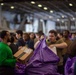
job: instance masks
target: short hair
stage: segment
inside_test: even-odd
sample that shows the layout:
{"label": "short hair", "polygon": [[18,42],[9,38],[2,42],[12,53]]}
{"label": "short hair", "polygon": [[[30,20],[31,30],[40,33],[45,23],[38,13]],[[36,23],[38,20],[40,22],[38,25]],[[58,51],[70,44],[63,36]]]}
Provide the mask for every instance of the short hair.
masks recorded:
{"label": "short hair", "polygon": [[39,37],[39,38],[43,35],[45,34],[41,31],[40,31],[36,33]]}
{"label": "short hair", "polygon": [[24,33],[25,39],[26,37],[28,41],[30,38],[30,37],[28,33]]}
{"label": "short hair", "polygon": [[66,33],[70,34],[69,30],[64,30],[64,32],[68,32]]}
{"label": "short hair", "polygon": [[60,34],[63,38],[63,33],[59,33]]}
{"label": "short hair", "polygon": [[54,30],[50,30],[49,33],[54,33],[55,36],[57,36],[57,32]]}
{"label": "short hair", "polygon": [[22,30],[17,30],[16,33],[21,35],[22,37],[23,33]]}
{"label": "short hair", "polygon": [[4,30],[2,32],[1,30],[0,36],[3,40],[5,36],[6,36],[8,31]]}
{"label": "short hair", "polygon": [[12,43],[14,43],[14,36],[11,36],[10,41]]}

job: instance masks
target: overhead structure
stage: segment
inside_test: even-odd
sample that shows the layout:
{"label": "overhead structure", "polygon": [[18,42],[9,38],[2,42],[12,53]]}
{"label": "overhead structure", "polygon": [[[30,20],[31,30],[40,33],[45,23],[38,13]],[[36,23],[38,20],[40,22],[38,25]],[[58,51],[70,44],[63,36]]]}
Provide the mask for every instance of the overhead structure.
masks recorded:
{"label": "overhead structure", "polygon": [[[75,29],[76,29],[76,28],[75,28],[76,26],[76,22],[75,22],[76,20],[76,0],[43,0],[45,1],[41,0],[43,1],[37,0],[32,0],[34,1],[28,0],[30,1],[22,0],[11,0],[13,1],[7,0],[3,0],[0,2],[5,1],[4,3],[1,3],[1,8],[3,9],[0,9],[0,10],[5,11],[9,11],[20,15],[24,15],[29,16],[33,15],[33,19],[36,18],[41,19],[45,21],[46,19],[46,21],[49,20],[56,22],[57,26],[60,26],[58,27],[59,29],[62,28],[61,31],[64,27],[64,29],[69,28],[67,29],[71,30],[71,28]],[[25,26],[25,22],[26,20],[25,17],[21,23],[20,21],[20,25],[18,29],[24,30]],[[1,26],[2,24],[0,24],[0,28],[2,28],[2,26]],[[9,28],[7,28],[8,26],[6,25],[7,30]],[[1,19],[0,18],[0,23],[1,23]],[[0,16],[1,18],[1,14],[0,12]],[[75,24],[75,27],[72,26],[74,26],[74,25]],[[40,28],[42,28],[41,26]],[[33,24],[32,25],[33,27]],[[45,26],[46,28],[46,25]]]}
{"label": "overhead structure", "polygon": [[[70,19],[74,17],[76,18],[76,3],[75,5],[76,1],[74,0],[54,0],[40,1],[37,0],[36,2],[35,0],[33,1],[35,3],[32,3],[32,1],[31,0],[27,1],[19,2],[21,1],[15,2],[14,1],[14,0],[12,1],[14,2],[8,3],[9,2],[3,4],[5,5],[2,6],[2,10],[6,10],[17,13],[22,14],[36,14],[34,16],[38,17],[39,18],[46,19],[50,19],[54,21],[57,21],[57,19],[64,19],[65,20],[69,18]],[[12,6],[15,8],[13,9],[8,8],[10,7]],[[49,18],[49,16],[52,16],[52,18]],[[47,10],[44,9],[46,6]],[[71,3],[72,6],[70,6]],[[63,15],[64,17],[65,18],[62,17]]]}

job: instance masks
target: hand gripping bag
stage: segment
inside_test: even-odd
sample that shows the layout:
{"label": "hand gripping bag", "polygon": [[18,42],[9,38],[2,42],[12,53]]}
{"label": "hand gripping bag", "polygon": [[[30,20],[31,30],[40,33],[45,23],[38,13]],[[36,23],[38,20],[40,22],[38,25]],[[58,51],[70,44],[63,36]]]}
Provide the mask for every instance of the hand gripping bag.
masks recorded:
{"label": "hand gripping bag", "polygon": [[26,70],[26,75],[59,75],[61,74],[57,73],[57,64],[59,61],[59,57],[48,48],[46,44],[46,40],[44,39],[42,39],[35,50],[33,55],[26,66],[25,72]]}

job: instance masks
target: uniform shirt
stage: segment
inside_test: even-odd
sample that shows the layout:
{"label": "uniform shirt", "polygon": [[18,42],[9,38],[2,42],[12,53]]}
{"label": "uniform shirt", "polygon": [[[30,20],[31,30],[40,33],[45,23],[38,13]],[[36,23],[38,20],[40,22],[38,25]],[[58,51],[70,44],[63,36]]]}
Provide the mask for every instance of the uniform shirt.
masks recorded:
{"label": "uniform shirt", "polygon": [[[58,57],[59,55],[60,60],[58,64],[58,66],[63,65],[63,62],[62,51],[64,49],[60,48],[56,48],[57,52]],[[59,44],[65,42],[61,39],[59,40],[54,42],[46,41],[47,45],[49,46],[55,44]]]}
{"label": "uniform shirt", "polygon": [[2,42],[0,44],[0,66],[5,66],[14,67],[15,66],[16,60],[13,56],[12,51],[8,45]]}
{"label": "uniform shirt", "polygon": [[62,50],[62,55],[64,55],[69,52],[67,51],[68,49],[68,47],[72,42],[70,39],[67,39],[63,38],[64,42],[68,45],[67,47]]}

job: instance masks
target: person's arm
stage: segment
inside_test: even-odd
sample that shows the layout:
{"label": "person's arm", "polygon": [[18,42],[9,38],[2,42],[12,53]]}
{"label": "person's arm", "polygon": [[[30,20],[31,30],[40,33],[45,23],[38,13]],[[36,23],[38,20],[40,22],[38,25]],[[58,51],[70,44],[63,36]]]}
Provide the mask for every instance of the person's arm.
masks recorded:
{"label": "person's arm", "polygon": [[67,46],[67,45],[64,41],[63,43],[57,44],[50,45],[50,48],[54,47],[61,48],[66,48]]}
{"label": "person's arm", "polygon": [[64,42],[60,44],[55,44],[55,47],[60,48],[66,48],[67,46],[68,45]]}
{"label": "person's arm", "polygon": [[34,44],[34,48],[35,50],[38,45],[40,41],[38,41]]}
{"label": "person's arm", "polygon": [[9,66],[14,67],[16,62],[16,59],[13,58],[13,55],[11,55],[11,58],[6,57],[8,56],[7,52],[3,51],[0,51],[0,65],[7,66]]}
{"label": "person's arm", "polygon": [[3,63],[4,64],[8,66],[14,67],[16,62],[16,59],[5,59]]}

